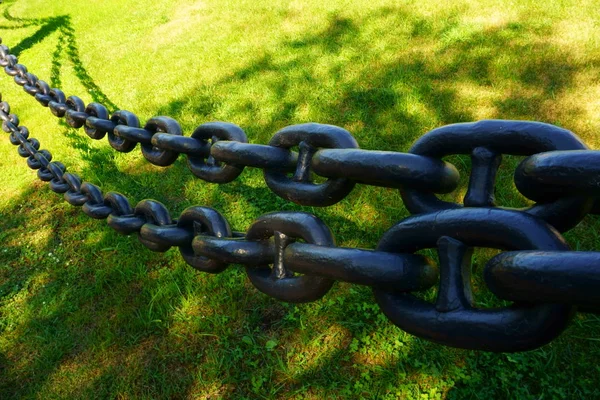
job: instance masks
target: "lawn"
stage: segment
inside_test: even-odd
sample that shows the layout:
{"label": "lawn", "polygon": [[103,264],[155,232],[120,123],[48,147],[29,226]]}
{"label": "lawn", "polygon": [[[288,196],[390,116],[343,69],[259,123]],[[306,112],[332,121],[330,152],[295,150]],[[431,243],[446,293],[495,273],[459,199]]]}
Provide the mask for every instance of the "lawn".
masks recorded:
{"label": "lawn", "polygon": [[[276,131],[288,125],[312,121],[340,126],[351,132],[363,149],[405,151],[425,132],[445,124],[492,118],[539,120],[573,130],[592,148],[600,148],[600,13],[597,1],[418,1],[216,0],[194,1],[72,0],[68,1],[14,0],[0,3],[0,36],[32,73],[68,94],[105,104],[111,110],[131,110],[143,121],[160,114],[179,120],[186,136],[205,121],[228,121],[243,127],[251,143],[267,143]],[[41,183],[2,133],[0,149],[0,399],[178,398],[295,399],[348,398],[408,399],[517,398],[529,399],[600,398],[600,320],[592,314],[578,314],[560,338],[538,350],[511,355],[453,349],[415,338],[391,324],[379,310],[368,287],[339,283],[321,300],[300,306],[279,302],[257,291],[237,265],[218,275],[202,274],[187,266],[175,248],[165,253],[151,253],[134,237],[120,236],[101,221],[92,220]],[[171,167],[157,167],[146,162],[138,148],[129,154],[116,153],[105,140],[95,141],[56,118],[1,73],[0,92],[35,138],[72,172],[108,191],[122,192],[135,203],[148,197],[166,204],[173,218],[189,205],[209,205],[225,215],[234,230],[245,231],[256,217],[278,210],[301,210],[317,215],[331,228],[339,246],[373,248],[386,230],[409,215],[397,190],[358,185],[348,198],[329,208],[301,207],[277,197],[266,187],[260,170],[248,168],[235,182],[217,186],[194,178],[182,157]],[[564,236],[574,250],[600,250],[600,218],[590,216]],[[498,175],[497,200],[502,205],[515,207],[529,204],[515,189],[511,177],[519,158],[506,156]],[[474,257],[476,302],[488,306],[498,303],[482,285],[481,272],[491,252],[483,248]],[[446,198],[463,198],[471,160],[459,156],[448,159],[460,168],[462,187]]]}

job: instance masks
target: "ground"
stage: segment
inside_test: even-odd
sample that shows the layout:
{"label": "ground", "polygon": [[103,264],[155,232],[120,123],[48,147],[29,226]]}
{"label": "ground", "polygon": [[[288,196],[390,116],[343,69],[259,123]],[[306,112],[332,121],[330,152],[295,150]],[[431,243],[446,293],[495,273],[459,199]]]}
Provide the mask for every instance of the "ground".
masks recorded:
{"label": "ground", "polygon": [[[363,149],[405,151],[425,132],[445,124],[491,118],[538,120],[573,130],[592,148],[600,148],[600,34],[597,1],[408,1],[374,0],[330,1],[191,1],[73,0],[69,1],[13,0],[0,4],[0,36],[31,72],[70,95],[137,113],[143,122],[159,114],[178,119],[186,136],[205,121],[231,121],[244,129],[252,143],[266,143],[276,131],[288,125],[312,121],[340,126],[351,132]],[[449,348],[415,338],[392,325],[379,310],[368,287],[339,283],[321,300],[307,305],[289,305],[267,297],[251,286],[242,268],[233,266],[219,276],[199,273],[187,266],[175,248],[163,254],[148,252],[136,238],[117,235],[104,222],[91,220],[39,181],[4,135],[0,143],[0,399],[103,398],[388,398],[432,399],[441,398],[598,398],[599,318],[579,313],[569,328],[555,341],[533,352],[498,354]],[[397,190],[358,185],[347,199],[329,208],[300,207],[280,199],[265,186],[261,171],[248,169],[233,183],[217,186],[195,179],[182,157],[170,168],[155,167],[146,162],[138,149],[126,154],[116,153],[105,141],[93,141],[81,131],[69,128],[2,74],[0,91],[36,139],[71,171],[107,190],[122,192],[134,202],[150,197],[165,203],[174,217],[190,205],[210,205],[225,215],[235,230],[245,231],[256,217],[277,210],[302,210],[316,215],[328,224],[340,246],[374,248],[386,229],[409,215]],[[514,208],[529,204],[515,189],[511,178],[519,157],[505,157],[498,176],[497,201]],[[600,219],[590,216],[565,236],[574,250],[599,250]],[[476,301],[482,307],[499,303],[483,286],[481,272],[492,251],[483,249],[474,258]],[[461,172],[462,187],[445,198],[458,200],[464,196],[470,163],[469,157],[449,157]]]}

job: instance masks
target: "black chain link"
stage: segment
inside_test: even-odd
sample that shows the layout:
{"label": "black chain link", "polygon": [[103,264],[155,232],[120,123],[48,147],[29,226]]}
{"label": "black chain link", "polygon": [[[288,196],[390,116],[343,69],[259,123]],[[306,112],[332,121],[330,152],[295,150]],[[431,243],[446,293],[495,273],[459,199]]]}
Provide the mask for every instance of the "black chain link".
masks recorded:
{"label": "black chain link", "polygon": [[[300,204],[327,206],[344,199],[356,183],[399,188],[408,210],[418,214],[397,223],[385,233],[375,251],[337,247],[329,228],[315,216],[298,212],[277,212],[259,217],[244,234],[232,232],[225,218],[212,208],[195,206],[185,210],[174,220],[162,203],[145,199],[134,206],[122,195],[112,192],[103,195],[99,188],[66,171],[65,166],[52,158],[18,121],[6,102],[0,103],[0,118],[12,144],[51,189],[93,218],[107,219],[108,225],[122,234],[136,234],[143,245],[156,252],[178,247],[186,263],[203,272],[220,273],[230,264],[243,264],[250,280],[260,291],[285,302],[311,302],[324,296],[336,280],[371,286],[381,310],[397,326],[417,336],[451,346],[492,351],[521,351],[536,348],[553,340],[565,329],[577,309],[600,314],[600,252],[572,252],[560,234],[578,224],[584,216],[600,208],[593,205],[600,192],[600,152],[590,150],[573,132],[538,122],[493,120],[444,126],[426,134],[406,153],[360,150],[353,137],[342,128],[319,124],[304,124],[287,127],[277,132],[268,145],[249,144],[243,131],[234,124],[216,122],[200,125],[190,137],[183,137],[179,123],[167,117],[154,117],[141,128],[138,117],[127,111],[110,112],[97,102],[85,106],[79,97],[68,97],[28,72],[4,46],[0,46],[0,65],[30,94],[73,127],[84,127],[86,134],[97,140],[107,135],[111,147],[126,153],[140,143],[144,156],[155,165],[171,165],[180,154],[186,154],[191,172],[209,182],[224,183],[235,179],[246,165],[263,169],[267,185],[280,196]],[[496,208],[494,198],[495,178],[502,154],[527,155],[515,171],[516,189],[537,204],[522,210]],[[474,306],[471,290],[471,253],[478,246],[508,250],[490,259],[484,270],[485,283],[499,298],[515,302],[512,306],[486,310]],[[453,154],[471,154],[473,168],[463,205],[439,200],[433,193],[448,193],[456,188],[459,176],[455,167],[440,158]],[[439,290],[434,305],[410,294],[437,285]],[[438,248],[440,269],[430,260],[414,252],[427,248]],[[312,172],[329,179],[323,184],[315,184],[311,177]]]}

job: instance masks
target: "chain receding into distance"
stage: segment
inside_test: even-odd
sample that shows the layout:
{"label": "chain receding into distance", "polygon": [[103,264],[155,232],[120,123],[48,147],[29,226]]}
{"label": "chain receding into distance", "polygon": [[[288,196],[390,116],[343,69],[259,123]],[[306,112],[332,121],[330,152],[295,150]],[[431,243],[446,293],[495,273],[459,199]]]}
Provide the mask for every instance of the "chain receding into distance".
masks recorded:
{"label": "chain receding into distance", "polygon": [[[164,205],[154,200],[141,200],[134,208],[126,197],[116,192],[103,193],[99,187],[70,172],[31,136],[5,101],[0,103],[2,126],[19,153],[55,193],[63,193],[65,200],[94,219],[106,219],[109,226],[122,234],[136,234],[143,245],[160,253],[177,246],[185,262],[201,272],[220,273],[230,264],[243,265],[252,284],[262,292],[281,301],[301,303],[319,300],[330,290],[335,280],[370,286],[383,313],[398,327],[417,336],[453,347],[501,352],[528,351],[550,342],[567,327],[575,311],[600,313],[600,252],[574,252],[560,234],[574,227],[589,213],[597,211],[594,202],[600,195],[600,152],[590,150],[573,132],[541,122],[493,120],[447,125],[424,134],[407,153],[361,150],[349,132],[337,126],[312,123],[290,126],[278,131],[267,145],[249,144],[242,128],[227,122],[212,122],[201,125],[188,137],[183,136],[179,123],[165,116],[152,117],[142,128],[136,115],[123,109],[111,113],[99,103],[84,104],[78,96],[68,97],[27,71],[5,45],[0,45],[0,64],[18,85],[74,128],[83,127],[87,135],[97,140],[107,136],[111,146],[122,153],[133,150],[139,142],[144,157],[154,165],[169,166],[183,153],[193,174],[211,183],[225,183],[234,180],[246,166],[262,168],[267,185],[279,196],[302,205],[329,206],[343,199],[357,183],[398,188],[408,210],[414,215],[397,223],[384,234],[375,250],[338,247],[329,228],[316,216],[300,212],[277,212],[260,216],[245,233],[232,232],[227,220],[216,210],[201,206],[188,207],[174,220]],[[496,208],[494,196],[495,181],[502,154],[527,156],[515,170],[515,186],[526,197],[538,203],[524,209]],[[474,246],[505,250],[487,262],[484,272],[485,283],[497,297],[515,302],[509,307],[486,309],[474,307],[471,289],[471,257]],[[473,165],[464,204],[441,201],[435,194],[452,192],[458,186],[458,169],[441,159],[450,154],[470,154]],[[436,303],[429,303],[412,294],[438,285]],[[438,249],[439,265],[415,252],[428,248]],[[310,178],[313,173],[329,179],[319,185]]]}

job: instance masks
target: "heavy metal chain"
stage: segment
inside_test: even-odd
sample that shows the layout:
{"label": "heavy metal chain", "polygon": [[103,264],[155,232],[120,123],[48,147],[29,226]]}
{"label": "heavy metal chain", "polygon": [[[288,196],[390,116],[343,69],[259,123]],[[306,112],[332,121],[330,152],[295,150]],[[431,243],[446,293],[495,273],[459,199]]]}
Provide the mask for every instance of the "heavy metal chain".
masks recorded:
{"label": "heavy metal chain", "polygon": [[[126,111],[116,111],[109,117],[106,108],[94,102],[85,107],[79,98],[66,96],[29,73],[5,47],[0,45],[0,63],[19,85],[58,116],[66,116],[69,125],[84,128],[90,137],[101,138],[108,132],[110,145],[121,151],[130,151],[140,142],[145,158],[158,165],[170,165],[180,153],[187,154],[189,166],[196,175],[211,182],[227,182],[239,175],[245,165],[263,168],[268,186],[281,196],[298,203],[325,206],[345,198],[356,182],[399,188],[408,210],[416,214],[396,224],[384,234],[375,250],[336,247],[330,229],[314,215],[297,212],[277,212],[259,217],[245,233],[232,233],[227,220],[212,208],[195,206],[184,210],[178,219],[172,219],[164,205],[154,200],[142,200],[134,208],[124,196],[112,191],[104,195],[98,187],[81,179],[52,158],[18,121],[6,102],[0,103],[0,113],[3,129],[39,178],[50,183],[50,188],[94,219],[107,219],[109,226],[123,234],[136,233],[140,241],[152,251],[165,251],[176,245],[187,263],[202,272],[219,273],[230,264],[243,264],[252,283],[261,291],[284,302],[305,302],[317,300],[327,293],[336,280],[371,286],[381,310],[397,326],[418,336],[450,346],[491,351],[522,351],[538,347],[556,338],[566,328],[577,306],[589,312],[600,312],[600,252],[572,252],[559,232],[573,228],[593,207],[593,200],[600,195],[600,152],[592,151],[572,132],[551,125],[535,122],[494,120],[444,126],[427,133],[412,146],[410,154],[360,150],[349,132],[331,125],[305,124],[284,128],[273,137],[268,146],[248,144],[244,132],[235,125],[220,122],[200,125],[191,137],[183,137],[178,123],[167,117],[153,117],[142,129],[136,116]],[[515,183],[520,192],[538,203],[524,210],[495,209],[494,196],[495,176],[503,154],[528,155],[515,171]],[[485,282],[499,298],[514,301],[513,306],[482,310],[474,306],[470,286],[471,252],[477,246],[507,250],[488,261],[484,273]],[[463,205],[441,201],[433,194],[452,191],[458,183],[458,171],[440,158],[450,154],[470,154],[473,162],[469,186]],[[410,293],[435,286],[439,276],[436,304],[427,303]],[[440,262],[439,269],[430,259],[414,253],[424,248],[437,248]],[[331,179],[322,185],[311,182],[311,171]],[[289,150],[296,145],[300,153]]]}
{"label": "heavy metal chain", "polygon": [[[305,124],[288,127],[277,133],[267,145],[249,144],[245,131],[232,123],[216,122],[202,124],[189,137],[183,136],[181,126],[172,118],[161,116],[153,117],[141,127],[139,118],[131,112],[122,110],[108,110],[106,106],[94,102],[87,105],[77,96],[67,96],[59,89],[50,87],[47,83],[28,71],[6,45],[0,45],[0,64],[7,74],[14,77],[14,81],[57,117],[64,118],[71,127],[82,128],[90,138],[98,140],[107,137],[110,145],[117,151],[130,153],[139,143],[144,157],[154,165],[165,166],[173,164],[180,154],[185,154],[189,168],[195,176],[212,183],[227,183],[237,178],[245,167],[263,168],[265,182],[277,195],[301,205],[328,206],[337,203],[349,194],[356,183],[397,188],[408,187],[433,193],[449,193],[458,185],[458,173],[453,166],[435,158],[403,153],[361,150],[350,133],[339,127],[320,124]],[[325,183],[316,184],[312,178],[313,173],[328,179]],[[298,152],[292,151],[297,146]]]}

